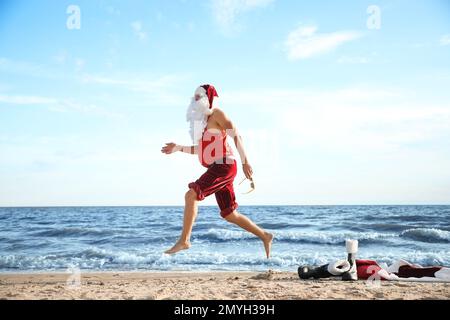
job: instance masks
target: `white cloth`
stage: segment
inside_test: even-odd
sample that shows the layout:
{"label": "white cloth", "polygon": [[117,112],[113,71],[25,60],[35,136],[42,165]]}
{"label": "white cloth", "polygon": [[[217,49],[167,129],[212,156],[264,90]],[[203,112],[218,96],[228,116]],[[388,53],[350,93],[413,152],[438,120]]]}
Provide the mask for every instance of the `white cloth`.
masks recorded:
{"label": "white cloth", "polygon": [[348,254],[356,254],[358,250],[358,240],[352,240],[348,239],[347,241],[346,239],[346,249]]}
{"label": "white cloth", "polygon": [[207,96],[203,96],[200,100],[196,101],[193,97],[190,104],[188,107],[186,115],[186,119],[190,124],[190,128],[189,132],[192,140],[195,145],[202,138],[202,134],[207,125],[208,116],[212,114],[213,110],[209,108],[209,102]]}
{"label": "white cloth", "polygon": [[346,260],[340,260],[332,262],[331,262],[328,264],[327,271],[331,274],[335,276],[340,276],[344,273],[350,270],[351,267],[349,262]]}

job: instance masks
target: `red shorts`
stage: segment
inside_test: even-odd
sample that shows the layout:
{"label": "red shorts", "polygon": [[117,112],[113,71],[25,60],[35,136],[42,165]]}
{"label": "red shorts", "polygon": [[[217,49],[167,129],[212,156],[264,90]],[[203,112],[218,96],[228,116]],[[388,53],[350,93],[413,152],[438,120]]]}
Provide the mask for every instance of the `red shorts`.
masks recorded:
{"label": "red shorts", "polygon": [[214,193],[221,212],[220,213],[223,218],[232,213],[238,206],[236,202],[233,184],[234,179],[237,173],[237,165],[236,160],[232,160],[232,162],[227,158],[228,162],[224,159],[210,165],[207,170],[199,179],[194,182],[189,183],[188,187],[194,189],[197,194],[197,200],[201,201],[206,197]]}

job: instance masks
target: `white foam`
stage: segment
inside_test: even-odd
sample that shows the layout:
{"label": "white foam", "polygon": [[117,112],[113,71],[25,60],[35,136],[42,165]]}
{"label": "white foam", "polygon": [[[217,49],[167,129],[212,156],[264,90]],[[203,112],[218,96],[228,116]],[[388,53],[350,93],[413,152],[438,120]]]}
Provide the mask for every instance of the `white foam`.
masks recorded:
{"label": "white foam", "polygon": [[448,231],[438,229],[434,228],[415,228],[413,229],[409,229],[404,231],[399,235],[402,237],[409,238],[413,240],[427,242],[450,242],[450,232]]}

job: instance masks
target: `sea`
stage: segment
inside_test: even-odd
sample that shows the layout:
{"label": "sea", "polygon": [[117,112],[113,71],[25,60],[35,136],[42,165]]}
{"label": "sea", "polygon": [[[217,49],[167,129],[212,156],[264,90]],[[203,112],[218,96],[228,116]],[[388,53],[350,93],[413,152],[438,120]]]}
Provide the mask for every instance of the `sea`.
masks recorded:
{"label": "sea", "polygon": [[266,259],[262,242],[257,237],[222,219],[217,206],[199,206],[199,213],[193,229],[191,249],[172,255],[163,253],[177,241],[181,231],[183,216],[183,206],[97,207],[0,207],[0,273],[66,271],[75,268],[85,271],[254,271],[274,270],[295,272],[300,265],[320,265],[336,260],[346,258],[345,239],[355,239],[359,241],[358,259],[370,259],[389,264],[400,259],[424,266],[437,265],[450,267],[450,206],[404,205],[318,206],[239,206],[239,212],[251,218],[256,224],[274,234],[271,259]]}

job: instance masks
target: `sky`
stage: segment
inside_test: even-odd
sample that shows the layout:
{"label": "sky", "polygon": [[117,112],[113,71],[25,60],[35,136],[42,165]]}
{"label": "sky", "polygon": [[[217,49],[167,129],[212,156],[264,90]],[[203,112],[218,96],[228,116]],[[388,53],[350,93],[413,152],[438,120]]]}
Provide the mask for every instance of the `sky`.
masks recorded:
{"label": "sky", "polygon": [[[228,115],[241,133],[254,173],[256,191],[243,196],[246,186],[236,186],[237,202],[242,205],[450,204],[450,2],[442,0],[338,1],[222,0],[127,1],[85,0],[58,1],[45,0],[0,0],[0,206],[74,206],[183,205],[188,183],[196,180],[205,170],[195,156],[179,153],[164,156],[160,151],[165,142],[191,145],[185,113],[196,87],[207,82],[216,86],[219,96],[215,104]],[[215,205],[215,198],[211,196],[200,205]],[[244,177],[240,164],[236,182]]]}

